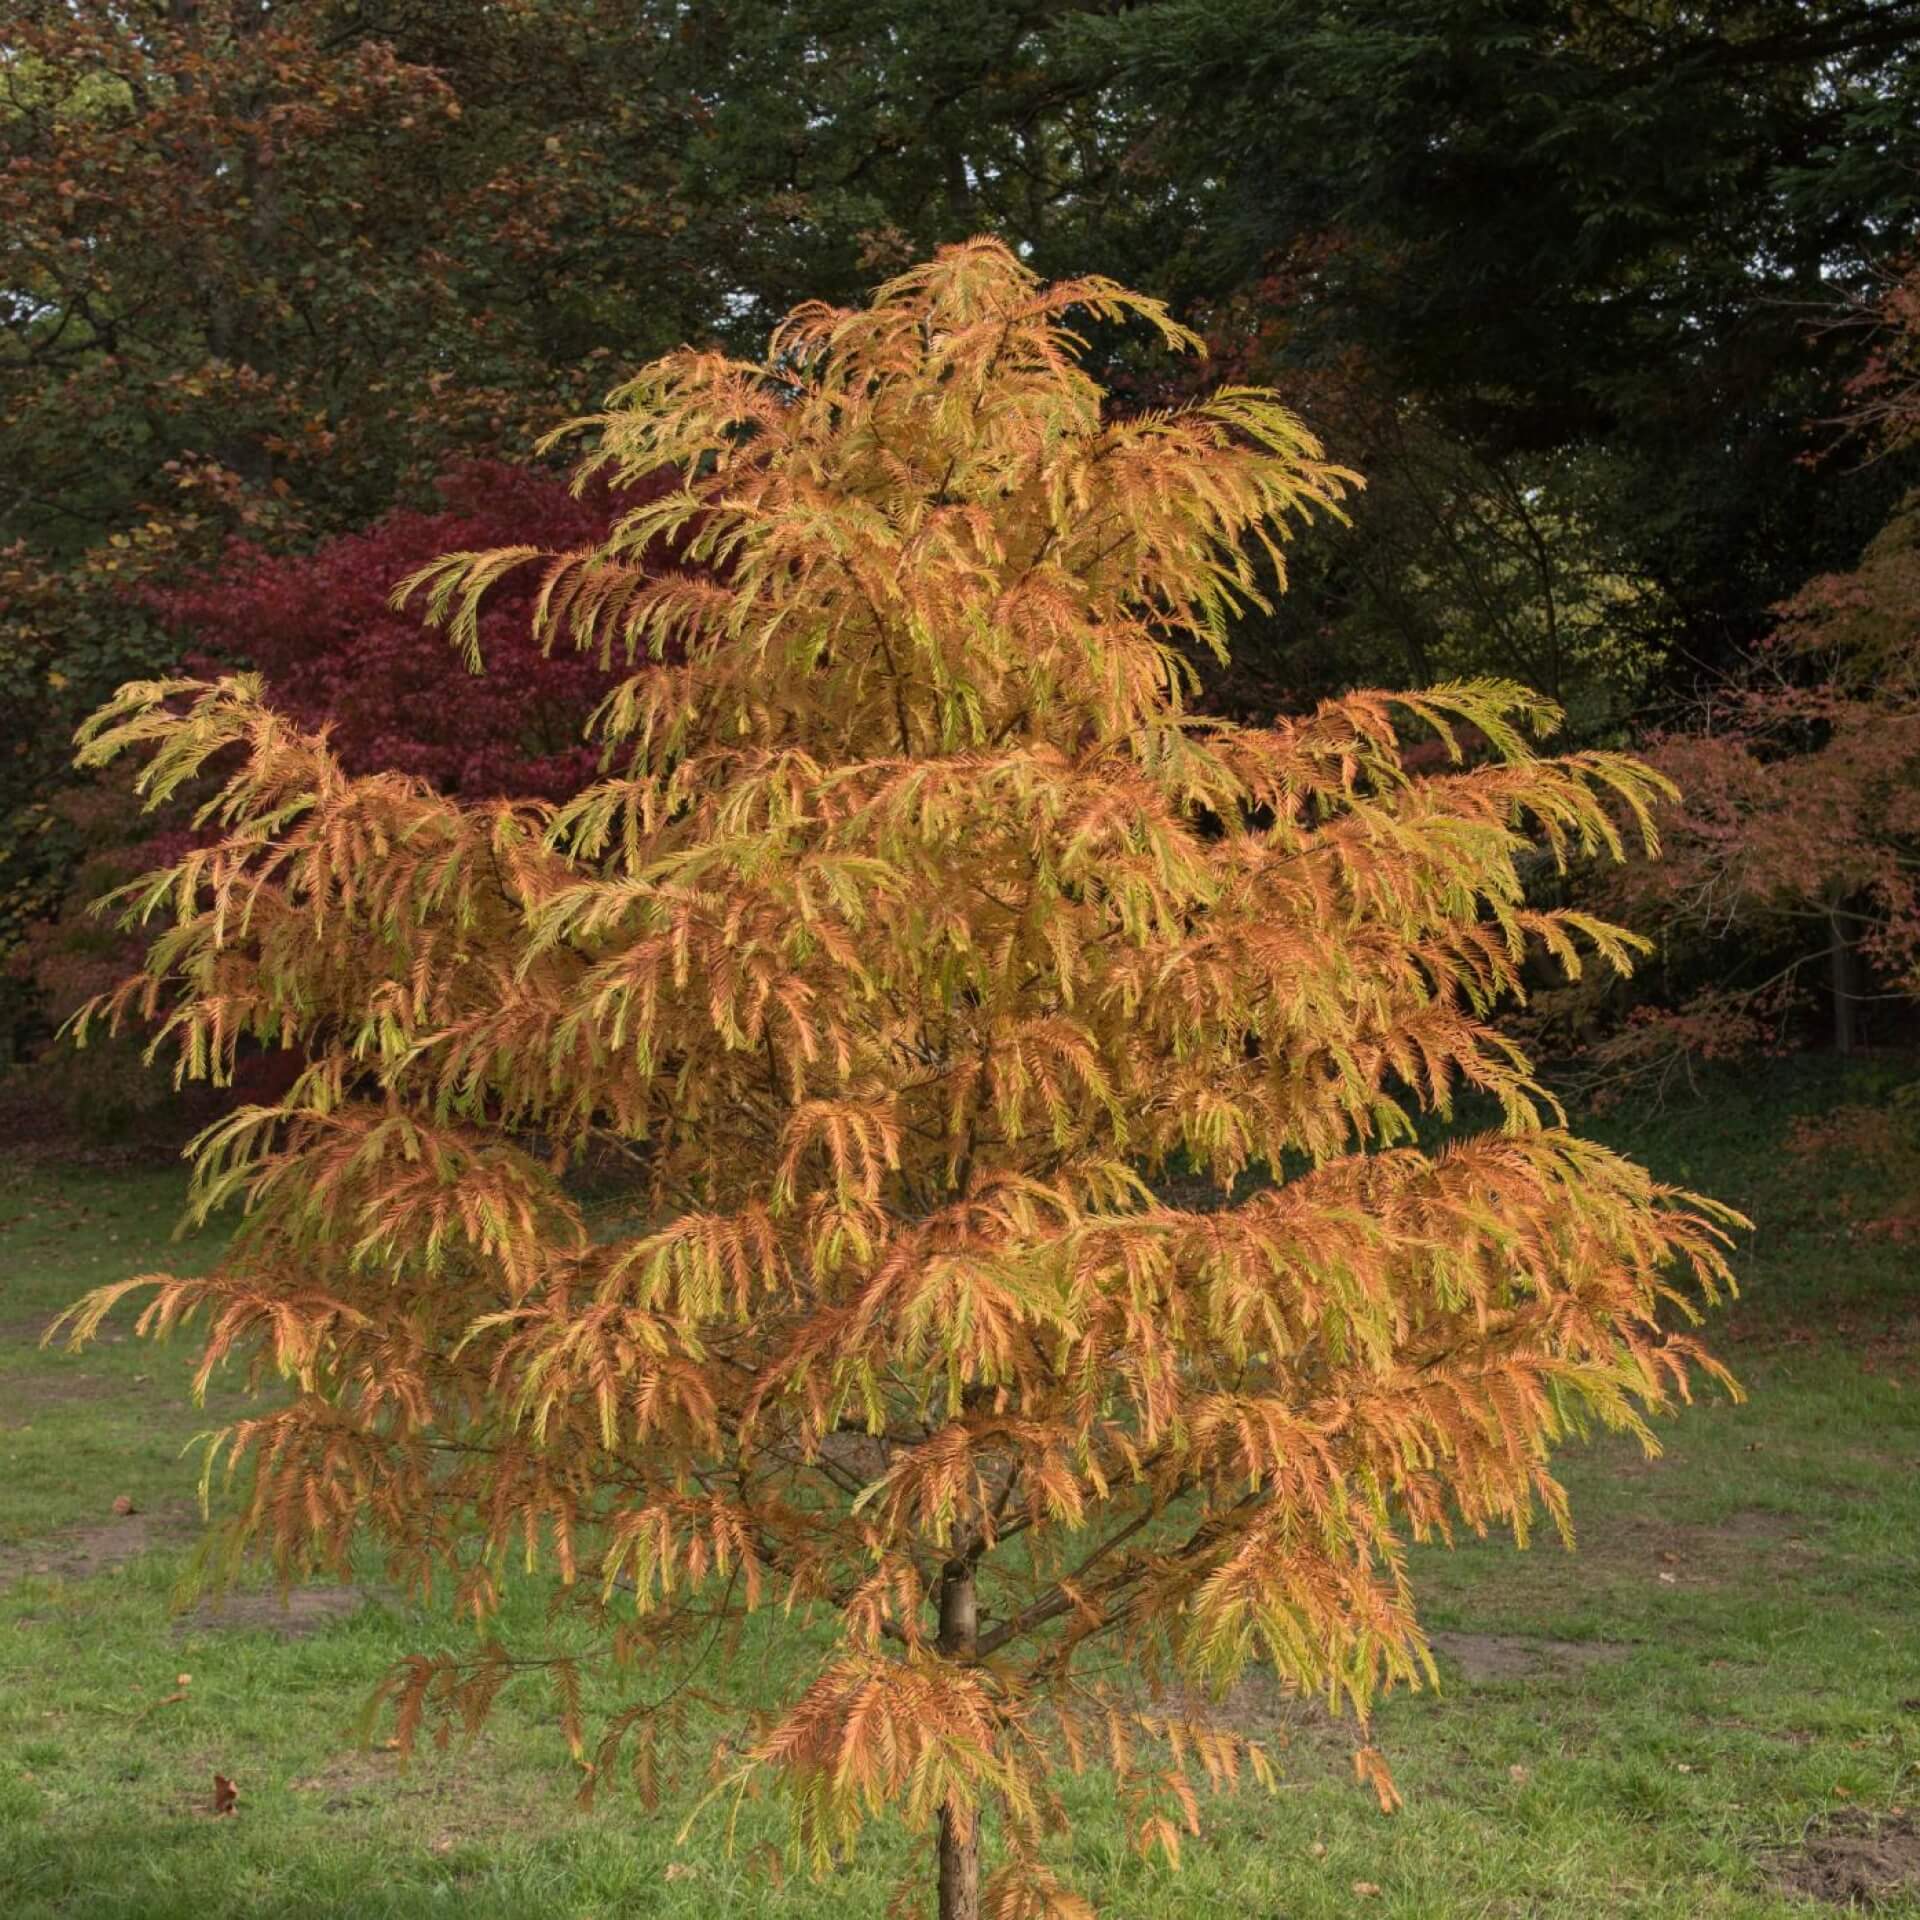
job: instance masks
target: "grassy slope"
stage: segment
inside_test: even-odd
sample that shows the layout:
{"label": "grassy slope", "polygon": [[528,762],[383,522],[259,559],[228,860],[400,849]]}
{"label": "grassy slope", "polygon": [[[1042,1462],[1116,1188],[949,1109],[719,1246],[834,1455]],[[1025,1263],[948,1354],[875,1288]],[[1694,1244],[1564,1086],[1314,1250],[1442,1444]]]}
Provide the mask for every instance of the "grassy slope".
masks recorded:
{"label": "grassy slope", "polygon": [[[1179,1875],[1132,1858],[1098,1777],[1075,1783],[1070,1870],[1110,1916],[1658,1916],[1769,1916],[1807,1911],[1769,1888],[1766,1859],[1825,1810],[1920,1802],[1920,1301],[1901,1250],[1847,1237],[1830,1206],[1784,1177],[1777,1147],[1784,1113],[1831,1090],[1802,1070],[1723,1089],[1713,1104],[1639,1127],[1631,1143],[1661,1171],[1746,1205],[1762,1225],[1742,1264],[1749,1292],[1717,1337],[1753,1393],[1749,1405],[1703,1404],[1674,1424],[1659,1462],[1608,1441],[1568,1461],[1582,1551],[1492,1543],[1420,1554],[1415,1576],[1444,1649],[1445,1691],[1390,1702],[1378,1728],[1408,1802],[1390,1823],[1343,1774],[1341,1740],[1299,1721],[1280,1793],[1216,1802]],[[397,1770],[390,1753],[357,1751],[348,1729],[372,1679],[390,1659],[458,1632],[409,1604],[378,1605],[291,1639],[265,1625],[180,1624],[168,1603],[187,1556],[193,1469],[179,1449],[208,1418],[182,1403],[184,1354],[117,1339],[77,1359],[36,1350],[33,1335],[82,1285],[207,1249],[160,1251],[180,1190],[174,1174],[79,1174],[0,1169],[0,1913],[12,1916],[531,1916],[881,1915],[910,1843],[880,1840],[832,1882],[771,1885],[747,1860],[777,1816],[749,1807],[731,1854],[717,1815],[674,1846],[688,1790],[654,1816],[617,1793],[588,1815],[572,1809],[566,1754],[542,1696],[509,1697],[480,1743]],[[216,1821],[204,1811],[215,1768],[240,1783],[240,1817]],[[1282,1729],[1291,1710],[1252,1689],[1242,1718]],[[523,1640],[538,1637],[537,1594],[515,1606]],[[142,1511],[132,1522],[111,1517],[121,1493]]]}

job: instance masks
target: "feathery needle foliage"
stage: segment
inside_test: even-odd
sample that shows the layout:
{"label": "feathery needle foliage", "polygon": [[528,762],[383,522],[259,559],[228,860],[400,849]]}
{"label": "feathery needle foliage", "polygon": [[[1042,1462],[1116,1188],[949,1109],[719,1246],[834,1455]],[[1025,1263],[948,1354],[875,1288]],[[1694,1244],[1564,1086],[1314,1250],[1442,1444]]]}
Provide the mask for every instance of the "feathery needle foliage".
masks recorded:
{"label": "feathery needle foliage", "polygon": [[[395,774],[353,778],[240,678],[130,685],[85,730],[88,763],[138,750],[153,799],[206,778],[205,844],[127,893],[128,915],[161,924],[145,971],[98,1012],[155,1019],[184,1076],[224,1076],[244,1036],[303,1049],[311,1062],[282,1105],[238,1111],[197,1143],[197,1207],[245,1206],[229,1256],[205,1278],[147,1277],[146,1334],[201,1317],[206,1372],[239,1355],[292,1396],[212,1443],[247,1490],[226,1546],[264,1545],[287,1577],[342,1564],[362,1531],[385,1544],[396,1579],[447,1580],[485,1623],[515,1555],[558,1567],[562,1598],[638,1695],[589,1749],[574,1658],[426,1655],[389,1679],[404,1742],[429,1718],[474,1724],[518,1665],[546,1666],[591,1786],[625,1754],[646,1789],[691,1701],[728,1705],[704,1655],[750,1610],[785,1608],[831,1629],[812,1682],[718,1745],[717,1783],[785,1789],[800,1852],[824,1867],[878,1814],[934,1828],[944,1915],[1088,1913],[1044,1862],[1056,1764],[1112,1766],[1143,1846],[1176,1855],[1201,1782],[1270,1777],[1270,1758],[1205,1707],[1255,1660],[1357,1716],[1360,1775],[1394,1798],[1363,1727],[1380,1690],[1432,1675],[1403,1568],[1406,1539],[1567,1520],[1549,1451],[1594,1421],[1639,1432],[1711,1360],[1667,1323],[1725,1285],[1724,1211],[1567,1132],[1491,1019],[1532,945],[1624,968],[1631,942],[1604,922],[1526,906],[1515,856],[1613,849],[1660,783],[1630,759],[1534,753],[1552,712],[1511,684],[1349,697],[1263,729],[1189,713],[1192,654],[1283,578],[1285,530],[1353,485],[1269,393],[1234,389],[1177,412],[1108,419],[1066,319],[1140,320],[1191,346],[1158,305],[1099,278],[1043,287],[1000,245],[976,240],[894,280],[863,310],[797,309],[758,366],[689,350],[658,361],[611,398],[587,472],[680,476],[589,549],[552,557],[536,607],[540,636],[627,663],[596,719],[606,776],[572,801],[460,803]],[[462,646],[510,554],[456,554],[407,583]],[[1483,732],[1491,762],[1414,778],[1400,753],[1403,724]],[[1500,1102],[1499,1131],[1428,1151],[1413,1124],[1467,1087]],[[1167,1205],[1147,1182],[1173,1161],[1218,1179],[1217,1210]],[[628,1172],[611,1215],[572,1176],[614,1154]],[[981,1815],[995,1817],[1002,1868],[979,1885]],[[75,1309],[72,1336],[91,1336],[124,1285]],[[1236,1177],[1259,1166],[1288,1177],[1233,1204]],[[637,564],[670,542],[684,569]]]}

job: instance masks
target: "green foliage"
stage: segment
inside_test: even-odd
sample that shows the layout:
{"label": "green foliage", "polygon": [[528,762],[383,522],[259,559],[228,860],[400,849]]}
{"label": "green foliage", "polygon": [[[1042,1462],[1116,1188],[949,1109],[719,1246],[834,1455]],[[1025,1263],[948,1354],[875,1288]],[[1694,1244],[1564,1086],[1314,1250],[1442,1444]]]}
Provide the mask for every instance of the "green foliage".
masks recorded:
{"label": "green foliage", "polygon": [[[1698,7],[1659,0],[1388,0],[1360,9],[1331,0],[1172,0],[1081,15],[1072,31],[1090,58],[1111,60],[1123,94],[1156,101],[1155,170],[1185,212],[1185,239],[1153,273],[1189,314],[1209,305],[1208,331],[1243,377],[1273,381],[1387,493],[1420,486],[1427,448],[1400,449],[1391,430],[1412,400],[1457,465],[1479,465],[1498,484],[1543,488],[1549,513],[1572,510],[1607,572],[1657,588],[1632,612],[1630,642],[1684,660],[1686,675],[1727,663],[1768,625],[1768,608],[1816,571],[1849,564],[1901,484],[1889,472],[1812,472],[1798,463],[1851,366],[1853,343],[1816,325],[1841,292],[1862,290],[1911,228],[1917,204],[1920,5],[1766,0]],[[1439,621],[1416,581],[1412,618],[1394,605],[1366,611],[1386,642]],[[1425,528],[1425,575],[1447,570],[1449,510]],[[1503,619],[1540,617],[1538,591],[1503,607]]]}

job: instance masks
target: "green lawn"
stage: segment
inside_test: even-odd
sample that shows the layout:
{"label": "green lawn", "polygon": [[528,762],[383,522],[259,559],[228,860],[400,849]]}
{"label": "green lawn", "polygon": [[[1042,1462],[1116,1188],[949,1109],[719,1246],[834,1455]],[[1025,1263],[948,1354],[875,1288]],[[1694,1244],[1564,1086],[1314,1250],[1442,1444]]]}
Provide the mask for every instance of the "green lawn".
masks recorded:
{"label": "green lawn", "polygon": [[[1099,1777],[1076,1782],[1068,1870],[1108,1915],[1314,1920],[1321,1916],[1782,1916],[1816,1911],[1779,1884],[1793,1863],[1834,1890],[1907,1861],[1917,1877],[1877,1911],[1920,1916],[1920,1694],[1920,1296],[1910,1252],[1847,1231],[1839,1192],[1817,1192],[1778,1152],[1786,1115],[1831,1094],[1831,1074],[1804,1068],[1728,1082],[1711,1102],[1612,1132],[1668,1174],[1747,1206],[1761,1226],[1740,1260],[1748,1295],[1713,1331],[1752,1400],[1702,1403],[1672,1425],[1658,1462],[1609,1441],[1567,1462],[1582,1550],[1488,1543],[1419,1555],[1415,1574],[1441,1651],[1444,1691],[1391,1701],[1377,1729],[1408,1803],[1389,1821],[1345,1772],[1341,1739],[1255,1686],[1232,1708],[1249,1727],[1292,1736],[1280,1792],[1214,1802],[1179,1874],[1132,1857]],[[184,1402],[184,1354],[117,1337],[77,1358],[37,1349],[44,1322],[86,1284],[208,1251],[164,1246],[182,1186],[175,1172],[79,1172],[0,1162],[0,1915],[203,1920],[245,1915],[436,1916],[880,1916],[908,1858],[905,1841],[880,1842],[829,1883],[769,1880],[753,1850],[781,1831],[776,1810],[749,1806],[731,1851],[717,1814],[674,1843],[694,1782],[653,1815],[617,1792],[582,1814],[549,1701],[510,1694],[482,1739],[400,1770],[391,1752],[357,1748],[351,1726],[374,1678],[397,1653],[458,1642],[459,1628],[412,1605],[317,1592],[289,1616],[249,1595],[223,1621],[176,1617],[169,1603],[192,1550],[194,1463],[181,1449],[211,1418]],[[239,1785],[236,1817],[209,1813],[215,1771]],[[508,1626],[537,1641],[540,1595],[526,1593]]]}

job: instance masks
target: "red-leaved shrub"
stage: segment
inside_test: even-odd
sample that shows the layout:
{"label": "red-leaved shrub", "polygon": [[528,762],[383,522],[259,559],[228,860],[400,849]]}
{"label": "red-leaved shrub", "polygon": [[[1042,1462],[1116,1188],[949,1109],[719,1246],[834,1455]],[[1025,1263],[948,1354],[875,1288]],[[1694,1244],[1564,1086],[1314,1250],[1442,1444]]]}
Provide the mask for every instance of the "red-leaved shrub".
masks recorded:
{"label": "red-leaved shrub", "polygon": [[264,675],[269,701],[305,726],[329,725],[334,752],[351,772],[399,771],[466,798],[502,795],[564,799],[592,777],[597,755],[583,737],[584,721],[610,683],[598,660],[562,645],[547,653],[533,637],[532,605],[543,571],[536,560],[519,569],[489,598],[480,620],[485,672],[474,673],[442,635],[424,628],[416,610],[394,611],[388,598],[397,581],[444,552],[525,545],[560,551],[602,538],[610,519],[605,489],[593,484],[577,499],[559,474],[494,462],[476,462],[441,480],[441,511],[394,510],[363,531],[340,536],[303,555],[269,555],[236,543],[216,573],[155,599],[198,661],[216,671],[245,663]]}
{"label": "red-leaved shrub", "polygon": [[[356,775],[396,770],[468,800],[499,796],[564,800],[594,778],[599,752],[585,737],[585,722],[613,680],[596,655],[561,644],[546,652],[534,638],[533,604],[545,569],[535,558],[501,581],[480,614],[481,673],[413,610],[395,611],[388,600],[397,581],[446,552],[524,546],[562,552],[599,542],[612,521],[606,488],[590,481],[577,496],[557,473],[490,461],[467,464],[442,478],[438,511],[395,509],[361,531],[338,536],[303,554],[274,553],[236,540],[218,569],[182,587],[138,596],[176,632],[190,669],[217,672],[245,666],[263,675],[268,701],[304,727],[327,727],[334,753]],[[5,982],[18,1011],[9,1018],[8,1051],[31,1062],[73,1010],[128,968],[138,944],[84,903],[145,871],[178,859],[189,841],[190,807],[170,810],[157,833],[121,783],[62,795],[60,816],[77,882],[62,910],[30,926],[6,959]],[[1,1095],[44,1113],[53,1105],[90,1130],[119,1136],[165,1098],[165,1084],[139,1067],[138,1045],[99,1044],[78,1058],[61,1049],[57,1089],[29,1066]],[[238,1097],[272,1098],[289,1062],[250,1055],[235,1069]],[[676,484],[664,473],[644,490],[652,497]]]}

